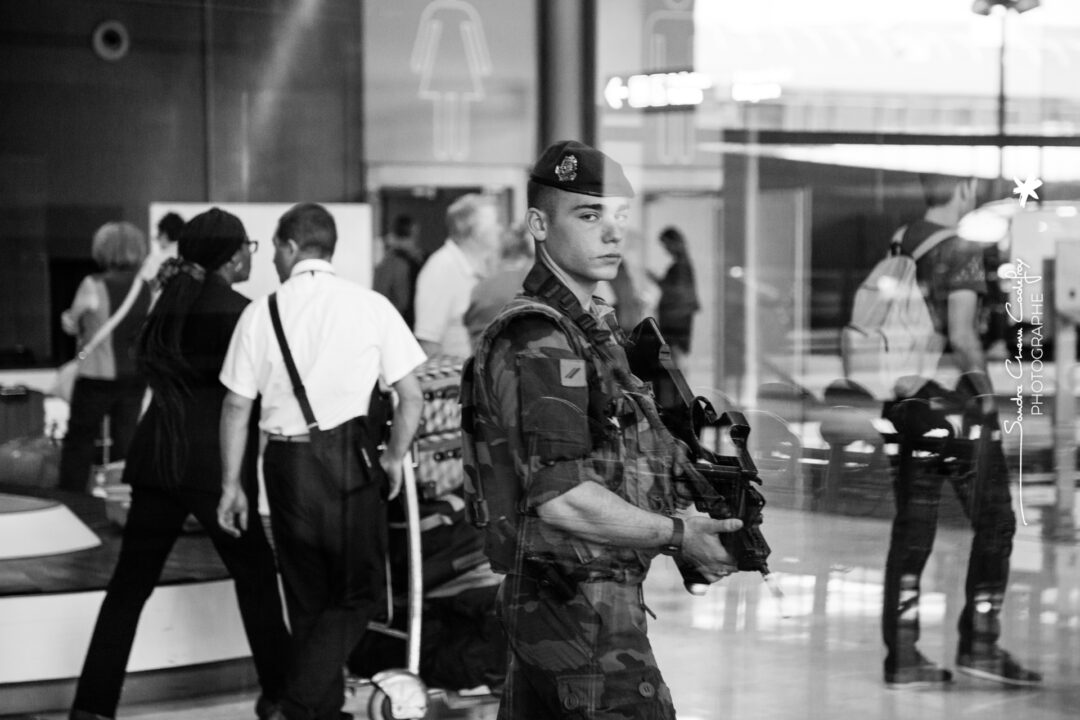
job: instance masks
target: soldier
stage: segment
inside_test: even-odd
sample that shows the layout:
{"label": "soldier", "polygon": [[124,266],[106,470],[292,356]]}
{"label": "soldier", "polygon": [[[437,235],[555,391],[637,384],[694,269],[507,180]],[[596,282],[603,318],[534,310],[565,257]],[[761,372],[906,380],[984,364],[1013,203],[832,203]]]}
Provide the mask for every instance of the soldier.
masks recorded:
{"label": "soldier", "polygon": [[632,188],[618,164],[597,150],[572,140],[552,144],[535,163],[528,186],[526,224],[536,243],[537,261],[524,283],[524,293],[510,303],[481,336],[471,371],[476,432],[483,474],[495,484],[516,477],[516,487],[491,487],[490,494],[517,494],[501,552],[489,543],[493,567],[508,574],[500,591],[499,610],[510,644],[510,663],[499,718],[601,717],[606,718],[675,717],[670,693],[660,674],[647,637],[642,582],[656,553],[679,555],[713,582],[735,571],[734,559],[723,549],[716,533],[738,530],[742,522],[675,515],[688,505],[677,496],[672,481],[681,461],[676,442],[658,420],[648,388],[630,373],[612,308],[593,295],[599,281],[613,279],[618,272]]}

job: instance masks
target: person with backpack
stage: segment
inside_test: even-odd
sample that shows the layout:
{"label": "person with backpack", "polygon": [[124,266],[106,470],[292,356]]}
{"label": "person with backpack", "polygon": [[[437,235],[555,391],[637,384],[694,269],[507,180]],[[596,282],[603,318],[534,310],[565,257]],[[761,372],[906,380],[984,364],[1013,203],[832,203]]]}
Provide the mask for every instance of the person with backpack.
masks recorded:
{"label": "person with backpack", "polygon": [[372,289],[386,297],[402,316],[409,328],[413,328],[415,320],[414,301],[417,278],[425,258],[418,243],[419,233],[419,226],[410,215],[400,214],[395,217],[392,226],[392,233],[384,238],[385,255],[375,268],[373,274]]}
{"label": "person with backpack", "polygon": [[487,327],[462,375],[463,457],[469,498],[480,481],[490,514],[484,546],[494,570],[507,574],[499,591],[498,609],[510,647],[508,672],[498,718],[521,720],[562,717],[675,718],[671,694],[659,671],[647,634],[642,583],[656,554],[678,555],[713,582],[735,571],[735,560],[722,546],[717,533],[738,531],[742,522],[681,513],[688,504],[677,495],[673,479],[687,460],[659,418],[648,386],[630,373],[613,309],[594,295],[599,282],[613,279],[621,263],[632,187],[618,164],[599,151],[572,140],[551,145],[534,165],[528,185],[526,224],[536,243],[537,261],[523,282],[523,291]]}
{"label": "person with backpack", "polygon": [[[898,378],[896,400],[886,403],[885,416],[891,420],[901,437],[899,467],[894,483],[896,511],[886,563],[882,628],[887,654],[884,664],[885,683],[894,687],[949,683],[953,673],[924,657],[915,646],[919,638],[920,579],[932,548],[944,474],[916,457],[914,447],[931,426],[949,427],[946,414],[963,414],[966,425],[980,425],[984,437],[973,445],[980,450],[966,471],[948,475],[974,530],[965,586],[965,604],[960,616],[956,669],[965,674],[1010,685],[1033,685],[1042,681],[1039,674],[1026,669],[998,645],[1001,608],[1008,581],[1012,541],[1016,528],[994,397],[978,326],[979,308],[987,293],[981,245],[960,238],[954,230],[961,218],[976,207],[977,180],[936,175],[920,175],[927,207],[923,218],[901,229],[896,238],[901,256],[917,256],[913,271],[932,325],[922,330],[927,336],[921,347],[933,357],[922,378],[909,374]],[[955,391],[947,389],[943,383],[959,372]],[[937,351],[946,351],[939,363]]]}

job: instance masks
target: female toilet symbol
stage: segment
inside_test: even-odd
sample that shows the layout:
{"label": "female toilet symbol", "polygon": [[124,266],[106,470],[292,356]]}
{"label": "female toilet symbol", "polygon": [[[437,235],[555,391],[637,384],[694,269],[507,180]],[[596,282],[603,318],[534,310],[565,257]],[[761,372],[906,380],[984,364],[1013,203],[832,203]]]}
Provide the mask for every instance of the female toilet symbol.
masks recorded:
{"label": "female toilet symbol", "polygon": [[428,4],[421,15],[410,63],[410,70],[420,76],[419,98],[433,101],[433,155],[440,160],[465,160],[469,154],[469,135],[470,103],[485,99],[481,80],[492,74],[492,65],[480,17],[475,8],[463,0],[435,0]]}

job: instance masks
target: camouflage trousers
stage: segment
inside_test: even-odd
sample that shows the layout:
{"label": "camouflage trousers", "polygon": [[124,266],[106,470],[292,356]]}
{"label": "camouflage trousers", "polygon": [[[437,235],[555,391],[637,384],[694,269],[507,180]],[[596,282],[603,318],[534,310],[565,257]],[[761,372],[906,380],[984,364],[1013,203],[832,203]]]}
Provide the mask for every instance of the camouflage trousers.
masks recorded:
{"label": "camouflage trousers", "polygon": [[508,574],[499,591],[497,607],[509,640],[510,656],[506,684],[498,715],[499,720],[521,720],[544,719],[663,720],[675,718],[670,691],[662,678],[648,640],[644,605],[639,583],[624,584],[608,581],[581,582],[569,601],[555,596],[550,589],[527,576]]}

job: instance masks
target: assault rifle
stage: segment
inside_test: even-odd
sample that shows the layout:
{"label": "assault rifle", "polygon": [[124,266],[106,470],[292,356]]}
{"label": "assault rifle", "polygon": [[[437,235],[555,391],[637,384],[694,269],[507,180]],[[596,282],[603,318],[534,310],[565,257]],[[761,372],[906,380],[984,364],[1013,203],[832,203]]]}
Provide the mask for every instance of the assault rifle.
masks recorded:
{"label": "assault rifle", "polygon": [[[625,347],[630,369],[639,378],[653,385],[661,420],[670,432],[689,448],[692,462],[682,475],[674,478],[675,482],[683,484],[698,509],[716,519],[740,518],[744,525],[739,531],[719,534],[720,542],[734,558],[740,571],[758,571],[768,582],[770,575],[767,560],[771,550],[760,529],[765,499],[755,486],[762,484],[747,446],[750,428],[742,412],[728,410],[718,417],[709,400],[692,394],[653,318],[646,318],[633,329]],[[731,456],[720,455],[701,445],[700,432],[704,426],[727,427],[737,455]],[[709,582],[694,568],[678,563],[686,586],[692,594],[703,594]]]}

